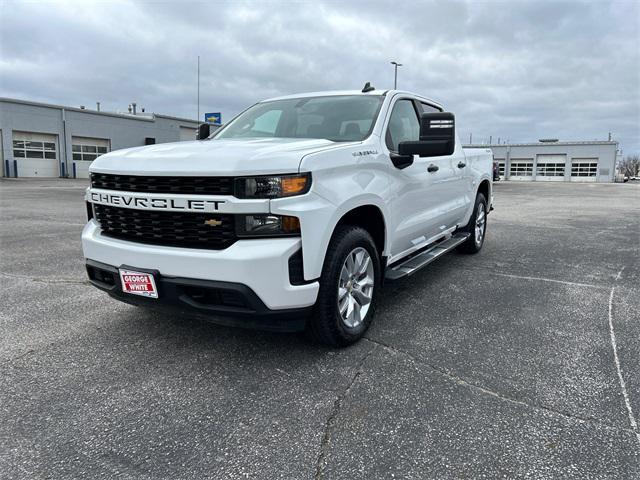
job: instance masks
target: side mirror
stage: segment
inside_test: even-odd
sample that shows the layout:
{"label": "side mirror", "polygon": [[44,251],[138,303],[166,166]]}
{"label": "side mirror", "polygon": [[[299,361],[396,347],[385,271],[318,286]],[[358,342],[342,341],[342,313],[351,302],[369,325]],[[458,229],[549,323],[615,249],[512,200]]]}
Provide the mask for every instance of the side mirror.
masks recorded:
{"label": "side mirror", "polygon": [[210,133],[210,126],[208,123],[204,123],[199,125],[198,132],[198,140],[203,140],[209,137]]}
{"label": "side mirror", "polygon": [[441,113],[426,113],[421,116],[420,127],[420,137],[419,141],[410,141],[400,142],[398,148],[399,155],[418,155],[421,157],[428,157],[450,155],[455,151],[455,119],[453,113],[443,112]]}

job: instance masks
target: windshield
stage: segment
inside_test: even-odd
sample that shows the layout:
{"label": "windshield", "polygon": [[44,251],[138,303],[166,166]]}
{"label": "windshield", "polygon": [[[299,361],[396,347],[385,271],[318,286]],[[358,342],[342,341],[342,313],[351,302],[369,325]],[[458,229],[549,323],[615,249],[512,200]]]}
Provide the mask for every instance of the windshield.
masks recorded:
{"label": "windshield", "polygon": [[364,140],[370,133],[383,100],[383,96],[344,95],[346,96],[333,96],[311,97],[273,101],[256,104],[241,114],[215,136],[216,139],[253,138],[290,138],[323,139],[339,142]]}

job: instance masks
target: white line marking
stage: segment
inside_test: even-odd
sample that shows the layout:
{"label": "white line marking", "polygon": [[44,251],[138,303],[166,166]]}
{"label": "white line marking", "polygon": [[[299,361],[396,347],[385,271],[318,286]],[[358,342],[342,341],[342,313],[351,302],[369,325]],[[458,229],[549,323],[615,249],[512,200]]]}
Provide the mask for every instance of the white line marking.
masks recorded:
{"label": "white line marking", "polygon": [[[640,446],[640,432],[633,413],[620,362],[617,349],[617,343],[613,325],[613,317],[612,313],[615,284],[611,289],[608,308],[608,315],[610,338],[614,356],[614,360],[616,368],[620,386],[625,403],[631,427],[635,433]],[[624,266],[618,273],[614,281],[618,281],[624,269]]]}
{"label": "white line marking", "polygon": [[575,286],[597,288],[606,288],[606,287],[599,285],[580,283],[539,277],[524,276],[509,274],[493,272],[486,272],[492,275],[500,276],[519,279],[527,280],[542,281],[563,284]]}

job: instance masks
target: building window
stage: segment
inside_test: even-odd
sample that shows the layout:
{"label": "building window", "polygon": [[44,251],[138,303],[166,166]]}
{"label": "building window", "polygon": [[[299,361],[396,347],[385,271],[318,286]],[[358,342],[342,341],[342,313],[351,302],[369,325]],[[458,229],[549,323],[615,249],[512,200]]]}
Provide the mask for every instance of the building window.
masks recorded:
{"label": "building window", "polygon": [[565,173],[565,163],[546,163],[538,163],[536,171],[537,176],[556,177],[563,177]]}
{"label": "building window", "polygon": [[51,142],[20,140],[13,140],[13,154],[14,158],[50,159],[56,159],[56,148],[55,143]]}
{"label": "building window", "polygon": [[503,159],[495,159],[495,160],[498,164],[498,172],[500,177],[504,177],[505,173],[505,160]]}
{"label": "building window", "polygon": [[99,156],[109,151],[109,141],[104,139],[95,139],[89,138],[73,137],[72,142],[72,156],[74,161],[93,161]]}
{"label": "building window", "polygon": [[510,176],[533,176],[533,161],[522,161],[512,160],[510,163]]}
{"label": "building window", "polygon": [[598,163],[598,159],[572,159],[571,176],[574,177],[593,177],[597,176]]}

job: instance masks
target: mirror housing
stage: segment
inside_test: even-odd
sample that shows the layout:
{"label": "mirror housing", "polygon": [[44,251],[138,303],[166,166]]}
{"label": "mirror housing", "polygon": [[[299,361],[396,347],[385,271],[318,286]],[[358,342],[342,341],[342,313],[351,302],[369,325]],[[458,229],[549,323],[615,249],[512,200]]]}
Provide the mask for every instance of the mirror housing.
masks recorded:
{"label": "mirror housing", "polygon": [[390,154],[390,158],[394,166],[399,169],[403,169],[408,167],[413,164],[414,160],[413,155],[404,155],[392,152]]}
{"label": "mirror housing", "polygon": [[441,112],[437,113],[426,113],[421,116],[420,123],[420,137],[419,141],[408,141],[400,142],[398,148],[399,155],[417,155],[421,157],[430,157],[448,155],[454,154],[455,146],[455,119],[453,114],[448,112]]}
{"label": "mirror housing", "polygon": [[210,125],[207,123],[199,124],[197,140],[203,140],[207,138],[208,138],[211,133],[210,129]]}

